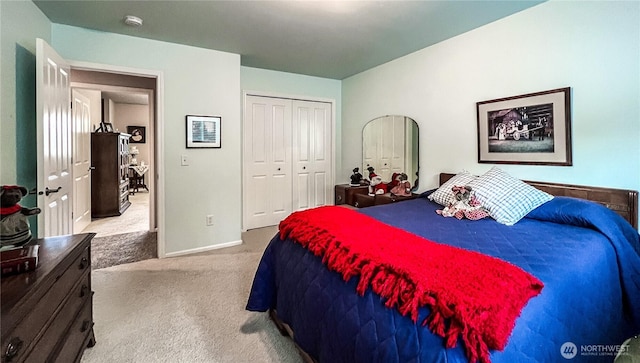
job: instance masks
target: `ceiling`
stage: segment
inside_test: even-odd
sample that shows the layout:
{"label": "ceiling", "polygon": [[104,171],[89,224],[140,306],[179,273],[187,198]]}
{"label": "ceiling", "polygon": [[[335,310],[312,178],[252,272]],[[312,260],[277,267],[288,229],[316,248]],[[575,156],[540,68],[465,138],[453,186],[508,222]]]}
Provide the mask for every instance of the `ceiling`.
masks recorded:
{"label": "ceiling", "polygon": [[[376,1],[355,0],[329,1],[300,0],[296,1],[194,1],[190,0],[156,1],[85,0],[81,1],[35,0],[34,2],[52,22],[115,33],[176,43],[241,54],[241,65],[340,80],[538,4],[545,0],[517,0],[495,1],[491,0],[461,1],[454,0],[442,1],[431,0],[413,1],[396,0]],[[135,28],[125,25],[123,20],[126,15],[134,15],[143,19],[143,26]]]}

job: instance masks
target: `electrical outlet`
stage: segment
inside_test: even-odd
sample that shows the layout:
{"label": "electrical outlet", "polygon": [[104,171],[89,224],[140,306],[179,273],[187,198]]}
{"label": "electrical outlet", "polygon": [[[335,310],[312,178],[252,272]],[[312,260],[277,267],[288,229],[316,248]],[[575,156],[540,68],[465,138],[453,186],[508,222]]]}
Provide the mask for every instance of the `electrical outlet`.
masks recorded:
{"label": "electrical outlet", "polygon": [[187,166],[189,165],[187,157],[187,155],[181,155],[181,166]]}
{"label": "electrical outlet", "polygon": [[212,226],[214,223],[214,216],[212,215],[207,215],[206,218],[206,225],[208,226]]}

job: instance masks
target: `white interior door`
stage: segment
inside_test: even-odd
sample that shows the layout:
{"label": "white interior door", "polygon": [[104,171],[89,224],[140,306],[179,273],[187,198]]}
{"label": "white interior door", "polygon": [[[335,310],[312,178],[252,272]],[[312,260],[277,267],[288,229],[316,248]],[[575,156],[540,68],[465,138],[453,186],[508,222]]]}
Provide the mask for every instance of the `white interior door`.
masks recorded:
{"label": "white interior door", "polygon": [[291,213],[291,170],[292,166],[291,153],[291,100],[247,95],[245,103],[243,151],[244,174],[244,192],[243,199],[244,229],[250,229],[267,226],[276,225]]}
{"label": "white interior door", "polygon": [[37,134],[38,205],[42,209],[42,213],[38,216],[38,237],[43,237],[72,234],[72,199],[71,131],[70,108],[70,68],[68,63],[61,57],[43,39],[37,39],[36,46],[36,94]]}
{"label": "white interior door", "polygon": [[73,233],[80,233],[88,226],[91,221],[91,175],[90,171],[91,163],[91,103],[88,97],[79,90],[73,88],[72,93],[72,128],[73,142],[72,146],[73,180]]}
{"label": "white interior door", "polygon": [[392,171],[391,172],[394,149],[393,143],[395,138],[393,136],[394,127],[393,117],[389,116],[384,119],[378,134],[378,144],[379,148],[378,153],[379,159],[377,162],[376,174],[382,177],[383,182],[390,182]]}
{"label": "white interior door", "polygon": [[391,174],[396,173],[402,173],[408,171],[405,164],[406,156],[406,130],[407,122],[405,116],[393,116],[392,121],[392,133],[393,145],[392,145],[390,169]]}
{"label": "white interior door", "polygon": [[[366,179],[369,179],[369,173],[367,169],[372,166],[376,170],[378,170],[378,148],[379,132],[379,128],[368,125],[368,127],[364,127],[363,132],[363,170],[361,171],[363,175]],[[381,121],[376,120],[377,123]]]}
{"label": "white interior door", "polygon": [[293,210],[297,211],[333,203],[332,166],[332,112],[330,103],[293,100],[292,141],[293,157]]}

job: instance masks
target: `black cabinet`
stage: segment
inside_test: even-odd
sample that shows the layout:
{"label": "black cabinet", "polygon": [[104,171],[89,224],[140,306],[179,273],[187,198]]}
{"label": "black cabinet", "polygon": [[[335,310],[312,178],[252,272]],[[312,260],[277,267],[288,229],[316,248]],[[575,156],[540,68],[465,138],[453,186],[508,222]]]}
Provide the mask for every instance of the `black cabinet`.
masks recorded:
{"label": "black cabinet", "polygon": [[92,176],[91,191],[92,217],[100,217],[119,216],[130,206],[129,197],[129,134],[100,132],[102,133],[92,133],[91,141],[92,155]]}

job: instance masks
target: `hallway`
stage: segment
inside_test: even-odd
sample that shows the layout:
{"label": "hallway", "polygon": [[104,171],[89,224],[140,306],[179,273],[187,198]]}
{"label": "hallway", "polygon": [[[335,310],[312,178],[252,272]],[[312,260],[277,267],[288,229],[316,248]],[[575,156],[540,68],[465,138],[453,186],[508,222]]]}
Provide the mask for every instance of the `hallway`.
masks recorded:
{"label": "hallway", "polygon": [[149,231],[149,199],[150,193],[146,192],[139,192],[129,196],[129,200],[131,204],[127,210],[120,216],[95,219],[81,232],[84,233],[92,232],[96,233],[96,237],[101,237],[125,233],[145,231]]}

